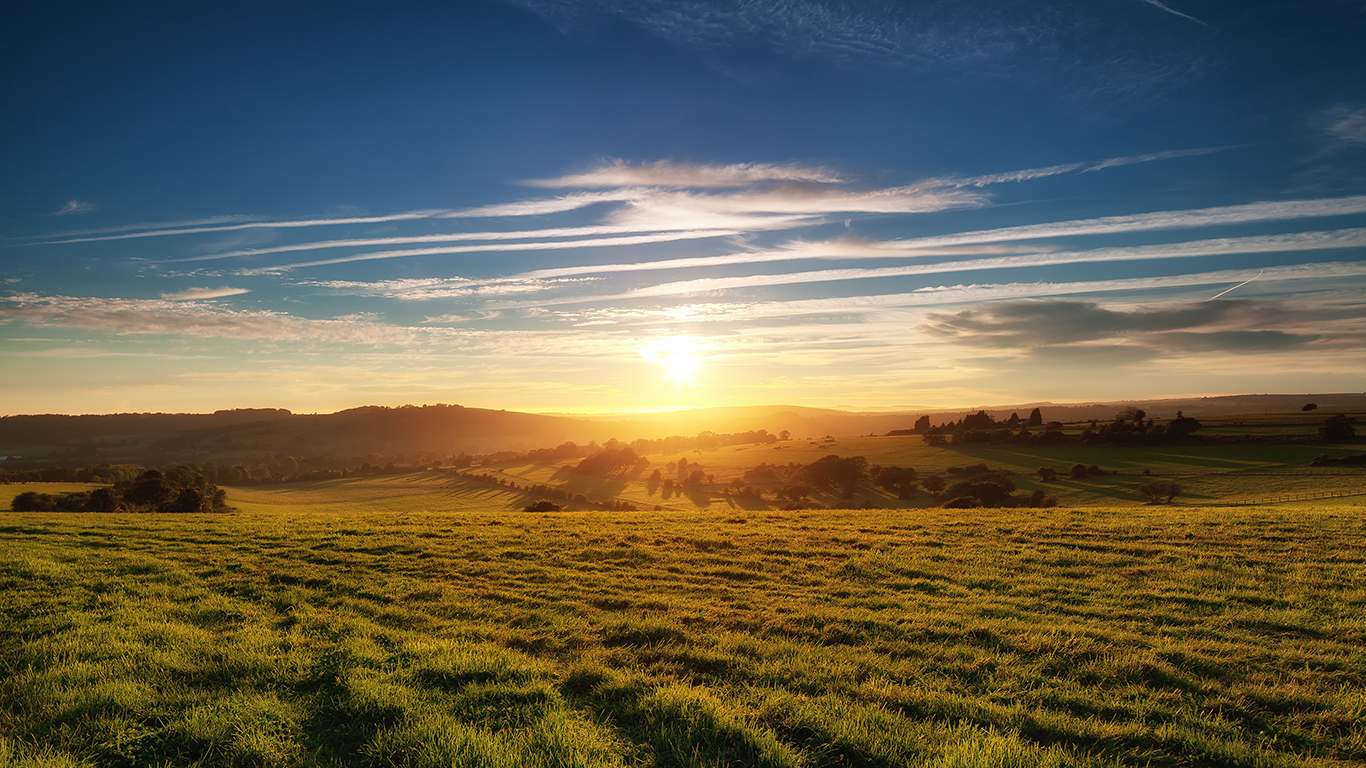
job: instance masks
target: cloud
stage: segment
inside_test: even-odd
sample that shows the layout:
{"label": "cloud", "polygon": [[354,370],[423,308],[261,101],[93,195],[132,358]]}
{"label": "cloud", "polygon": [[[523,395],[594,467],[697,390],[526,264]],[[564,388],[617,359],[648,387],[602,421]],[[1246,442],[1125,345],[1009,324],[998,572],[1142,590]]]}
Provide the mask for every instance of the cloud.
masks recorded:
{"label": "cloud", "polygon": [[1168,13],[1194,22],[1204,26],[1209,26],[1207,23],[1199,19],[1176,10],[1166,5],[1158,0],[1141,0]]}
{"label": "cloud", "polygon": [[58,216],[83,213],[94,211],[97,207],[91,203],[74,199],[71,199],[60,209],[51,215]]}
{"label": "cloud", "polygon": [[566,285],[588,282],[597,278],[560,279],[556,280],[513,280],[493,282],[478,281],[461,278],[413,278],[369,282],[351,281],[298,281],[296,285],[315,287],[344,295],[369,296],[411,301],[482,296],[503,296],[539,292]]}
{"label": "cloud", "polygon": [[[896,309],[1100,293],[1135,293],[1226,284],[1262,275],[1260,282],[1292,281],[1330,281],[1335,284],[1366,276],[1366,264],[1355,262],[1329,262],[1278,267],[1261,270],[1223,270],[1179,275],[1054,283],[1044,282],[984,283],[931,286],[901,293],[755,302],[716,302],[654,307],[628,306],[605,306],[555,314],[565,319],[609,320],[615,323],[643,322],[656,323],[677,312],[681,319],[696,322],[752,321],[765,318],[783,320],[810,315],[847,315],[853,317],[882,314]],[[1341,303],[1353,307],[1361,304],[1359,293],[1349,291]],[[1331,303],[1327,296],[1318,299],[1326,304]]]}
{"label": "cloud", "polygon": [[536,243],[494,244],[407,249],[375,252],[267,267],[241,270],[242,274],[264,274],[288,271],[295,269],[355,262],[432,255],[449,255],[462,253],[555,250],[637,245],[681,240],[731,236],[742,234],[739,230],[704,229],[697,231],[673,231],[663,234],[658,234]]}
{"label": "cloud", "polygon": [[1234,254],[1296,252],[1366,247],[1366,228],[1238,238],[1223,238],[1181,243],[1045,253],[891,267],[838,269],[770,274],[700,278],[641,287],[617,295],[558,299],[549,303],[567,303],[687,295],[721,290],[852,280],[863,280],[957,272],[970,272],[1039,267],[1073,264],[1186,258]]}
{"label": "cloud", "polygon": [[225,286],[217,288],[192,288],[178,292],[161,294],[162,299],[170,301],[187,301],[219,298],[244,294],[250,292],[249,289],[234,288]]}
{"label": "cloud", "polygon": [[126,335],[160,335],[239,339],[300,340],[355,343],[408,342],[414,339],[409,329],[370,322],[310,319],[272,311],[242,311],[202,304],[167,300],[145,300],[50,296],[27,293],[15,295],[0,303],[0,318],[41,327],[77,328]]}
{"label": "cloud", "polygon": [[620,159],[603,162],[597,169],[552,179],[525,181],[527,185],[547,188],[659,186],[696,188],[701,187],[743,187],[765,182],[841,183],[843,179],[828,169],[793,165],[780,165],[757,163],[746,163],[727,165],[712,165],[666,161],[646,162],[634,165]]}
{"label": "cloud", "polygon": [[940,236],[888,241],[887,247],[918,247],[1040,239],[1075,236],[1193,228],[1211,226],[1351,215],[1366,213],[1366,195],[1340,198],[1256,203],[1220,207],[1116,216],[977,231]]}
{"label": "cloud", "polygon": [[[1005,303],[948,314],[931,313],[920,330],[959,345],[1017,350],[1044,347],[1091,345],[1095,342],[1159,348],[1174,352],[1255,352],[1272,351],[1306,345],[1322,337],[1316,333],[1292,333],[1279,329],[1289,323],[1317,324],[1333,311],[1288,306],[1278,302],[1236,300],[1144,307],[1125,310],[1110,309],[1093,302],[1051,300]],[[1363,307],[1353,313],[1361,317]]]}
{"label": "cloud", "polygon": [[1366,108],[1355,106],[1342,105],[1329,110],[1325,114],[1325,131],[1332,141],[1340,145],[1366,144]]}
{"label": "cloud", "polygon": [[179,263],[330,249],[447,242],[523,240],[637,233],[641,231],[639,227],[623,226],[585,226],[499,232],[481,232],[373,238],[358,238],[300,243],[260,248],[252,248],[178,259],[170,259],[165,263]]}
{"label": "cloud", "polygon": [[109,234],[41,241],[41,244],[65,244],[122,240],[267,228],[280,228],[284,229],[342,225],[380,223],[434,218],[450,212],[444,211],[415,211],[383,216],[262,221],[230,224],[163,228],[117,234]]}

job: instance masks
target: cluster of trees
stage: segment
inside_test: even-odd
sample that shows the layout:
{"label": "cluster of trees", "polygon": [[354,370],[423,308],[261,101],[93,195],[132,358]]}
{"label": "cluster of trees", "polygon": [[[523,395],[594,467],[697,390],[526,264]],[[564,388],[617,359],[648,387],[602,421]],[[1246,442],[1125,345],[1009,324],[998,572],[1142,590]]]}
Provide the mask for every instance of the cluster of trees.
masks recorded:
{"label": "cluster of trees", "polygon": [[[596,501],[588,499],[585,495],[572,493],[561,488],[544,484],[533,484],[519,485],[514,481],[488,473],[462,473],[452,470],[451,474],[468,479],[477,480],[492,485],[520,491],[531,495],[543,497],[542,501],[549,502],[551,498],[599,509],[615,511],[639,511],[635,505],[615,499]],[[528,508],[528,511],[553,511],[548,508],[533,510]],[[559,510],[564,508],[560,505],[555,505]]]}
{"label": "cluster of trees", "polygon": [[108,484],[130,480],[147,471],[147,467],[129,464],[103,464],[80,466],[63,466],[53,465],[21,470],[0,467],[0,483],[53,482]]}
{"label": "cluster of trees", "polygon": [[121,512],[202,513],[229,511],[225,493],[191,465],[180,465],[163,472],[154,469],[146,470],[132,479],[120,480],[109,486],[89,491],[54,495],[32,491],[18,494],[11,503],[14,511]]}
{"label": "cluster of trees", "polygon": [[621,470],[642,469],[650,463],[646,458],[639,456],[631,446],[619,446],[604,449],[585,458],[572,469],[575,473],[599,477],[609,477]]}
{"label": "cluster of trees", "polygon": [[1336,414],[1325,419],[1321,424],[1318,430],[1319,439],[1329,441],[1343,441],[1355,438],[1355,419],[1348,417],[1344,414]]}
{"label": "cluster of trees", "polygon": [[[652,494],[662,486],[666,497],[676,489],[699,489],[714,482],[714,476],[706,471],[701,464],[695,462],[689,463],[685,457],[681,457],[677,463],[666,463],[663,471],[656,469],[647,478],[648,491]],[[666,478],[666,474],[673,475]]]}
{"label": "cluster of trees", "polygon": [[1330,457],[1328,454],[1321,454],[1311,461],[1311,466],[1355,466],[1366,465],[1366,454],[1359,454],[1349,455],[1337,458]]}
{"label": "cluster of trees", "polygon": [[477,465],[519,462],[552,463],[608,452],[618,452],[628,448],[637,456],[653,453],[679,453],[686,450],[722,447],[749,444],[764,444],[790,439],[787,430],[775,435],[761,429],[742,433],[717,433],[705,431],[695,436],[672,436],[655,439],[638,439],[625,444],[613,437],[600,446],[596,441],[581,446],[569,440],[553,448],[544,448],[527,451],[500,451],[483,454],[462,454],[451,459],[450,464],[458,468],[466,468]]}
{"label": "cluster of trees", "polygon": [[[1089,428],[1076,435],[1064,434],[1062,422],[1045,422],[1039,409],[1035,408],[1026,420],[1013,413],[1008,419],[999,422],[982,410],[936,427],[929,427],[927,418],[923,417],[909,433],[922,434],[925,444],[933,446],[951,444],[1006,443],[1049,445],[1069,441],[1088,443],[1102,441],[1127,445],[1163,443],[1187,438],[1202,427],[1198,420],[1184,417],[1179,411],[1176,418],[1162,425],[1147,417],[1146,411],[1129,406],[1118,413],[1111,422],[1102,423],[1093,420]],[[906,434],[908,431],[894,431],[889,434]],[[1031,430],[1041,426],[1043,430],[1039,432]]]}

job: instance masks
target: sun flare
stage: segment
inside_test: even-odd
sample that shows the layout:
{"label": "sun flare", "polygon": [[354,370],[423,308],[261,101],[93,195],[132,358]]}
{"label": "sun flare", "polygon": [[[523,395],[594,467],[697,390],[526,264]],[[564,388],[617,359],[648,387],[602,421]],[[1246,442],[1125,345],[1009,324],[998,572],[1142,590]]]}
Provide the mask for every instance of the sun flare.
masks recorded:
{"label": "sun flare", "polygon": [[658,363],[663,367],[666,377],[677,386],[688,386],[695,385],[698,372],[701,364],[698,355],[699,346],[694,339],[684,336],[662,339],[642,349],[641,356],[645,359]]}

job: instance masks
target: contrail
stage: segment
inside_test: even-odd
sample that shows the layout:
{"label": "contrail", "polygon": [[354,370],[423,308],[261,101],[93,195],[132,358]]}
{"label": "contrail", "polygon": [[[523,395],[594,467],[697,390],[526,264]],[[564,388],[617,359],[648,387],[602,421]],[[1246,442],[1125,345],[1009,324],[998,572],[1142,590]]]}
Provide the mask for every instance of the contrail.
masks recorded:
{"label": "contrail", "polygon": [[1210,301],[1221,297],[1232,291],[1258,279],[1264,274],[1265,270],[1263,270],[1257,274],[1259,275],[1223,291],[1208,299],[1205,301]]}
{"label": "contrail", "polygon": [[1142,0],[1145,2],[1176,16],[1190,20],[1205,26],[1209,26],[1206,22],[1194,17],[1178,11],[1166,5],[1158,0]]}

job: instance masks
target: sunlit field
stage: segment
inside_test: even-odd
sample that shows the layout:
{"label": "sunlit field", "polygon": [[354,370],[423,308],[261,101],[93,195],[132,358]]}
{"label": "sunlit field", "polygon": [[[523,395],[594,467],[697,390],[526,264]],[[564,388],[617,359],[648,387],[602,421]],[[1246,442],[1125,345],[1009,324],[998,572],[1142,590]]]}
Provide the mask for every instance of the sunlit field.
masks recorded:
{"label": "sunlit field", "polygon": [[[994,510],[744,510],[524,513],[522,493],[433,473],[229,491],[238,513],[210,516],[7,513],[0,528],[0,702],[0,765],[291,765],[1248,766],[1351,765],[1366,760],[1366,506],[1358,501],[1217,509],[1180,505]],[[23,488],[1,487],[0,503]]]}

